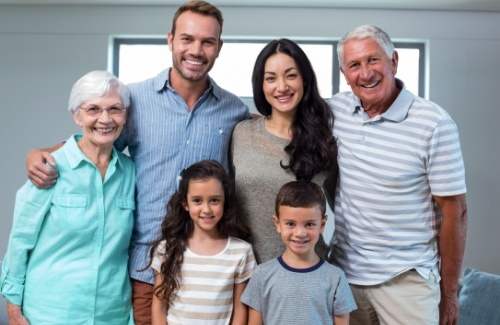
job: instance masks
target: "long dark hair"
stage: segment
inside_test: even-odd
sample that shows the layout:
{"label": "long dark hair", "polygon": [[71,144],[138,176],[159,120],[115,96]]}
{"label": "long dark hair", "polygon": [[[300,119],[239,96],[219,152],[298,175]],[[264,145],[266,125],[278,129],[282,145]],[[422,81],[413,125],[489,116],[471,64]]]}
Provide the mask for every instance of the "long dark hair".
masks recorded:
{"label": "long dark hair", "polygon": [[237,220],[233,183],[224,169],[221,164],[213,160],[205,160],[194,164],[183,171],[180,176],[181,180],[177,190],[168,202],[167,213],[161,226],[161,235],[154,241],[150,250],[150,260],[152,261],[155,253],[159,247],[164,249],[158,249],[159,258],[162,260],[161,269],[162,282],[155,290],[154,294],[162,299],[167,300],[179,289],[179,279],[181,275],[181,266],[183,262],[183,256],[187,246],[188,240],[192,234],[194,229],[194,224],[190,217],[189,212],[185,210],[184,205],[186,202],[191,180],[201,180],[216,179],[221,182],[224,192],[224,209],[222,218],[217,224],[217,229],[221,237],[232,236],[247,240],[249,235],[249,230],[241,221]]}
{"label": "long dark hair", "polygon": [[288,166],[280,162],[282,168],[291,170],[295,175],[297,180],[310,180],[317,174],[323,171],[337,173],[337,146],[332,134],[333,114],[325,100],[320,96],[315,73],[309,60],[303,50],[293,41],[286,39],[272,40],[266,45],[257,57],[252,76],[253,95],[256,108],[262,115],[267,116],[271,115],[273,109],[266,99],[263,90],[264,72],[265,64],[269,57],[277,53],[282,53],[293,58],[303,78],[304,92],[303,97],[298,106],[296,117],[292,125],[292,138],[289,144],[284,149],[289,157]]}

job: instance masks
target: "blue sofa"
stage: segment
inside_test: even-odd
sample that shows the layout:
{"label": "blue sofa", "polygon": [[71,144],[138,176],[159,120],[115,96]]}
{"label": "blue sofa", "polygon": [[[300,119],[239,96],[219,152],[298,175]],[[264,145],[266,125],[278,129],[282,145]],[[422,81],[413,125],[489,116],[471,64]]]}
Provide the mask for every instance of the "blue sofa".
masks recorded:
{"label": "blue sofa", "polygon": [[459,291],[459,325],[500,325],[500,275],[496,275],[478,271],[472,268],[465,268],[461,277]]}

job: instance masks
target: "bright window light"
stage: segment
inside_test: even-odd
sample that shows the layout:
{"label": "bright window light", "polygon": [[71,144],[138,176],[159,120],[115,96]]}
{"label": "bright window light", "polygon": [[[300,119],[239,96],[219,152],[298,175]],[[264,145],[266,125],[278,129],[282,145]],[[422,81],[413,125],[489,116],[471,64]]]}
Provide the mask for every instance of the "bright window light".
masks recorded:
{"label": "bright window light", "polygon": [[[125,84],[141,81],[155,76],[162,70],[171,66],[172,58],[165,39],[159,39],[115,38],[113,45],[113,71]],[[252,98],[251,76],[257,55],[269,40],[256,41],[238,40],[226,40],[219,56],[210,74],[219,86],[243,98]],[[322,97],[329,98],[338,91],[350,90],[338,68],[335,46],[337,42],[320,42],[295,40],[306,53],[314,68]],[[424,49],[423,43],[408,43],[400,42],[395,44],[399,57],[397,77],[404,81],[408,90],[423,97],[424,63],[423,57]]]}

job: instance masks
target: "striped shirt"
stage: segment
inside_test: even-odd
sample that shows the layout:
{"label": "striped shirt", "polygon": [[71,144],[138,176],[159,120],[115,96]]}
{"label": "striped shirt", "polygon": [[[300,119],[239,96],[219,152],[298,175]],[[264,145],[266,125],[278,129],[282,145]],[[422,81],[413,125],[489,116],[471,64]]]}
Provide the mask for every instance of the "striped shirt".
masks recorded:
{"label": "striped shirt", "polygon": [[[233,308],[233,297],[234,285],[247,281],[251,276],[255,268],[256,264],[251,245],[245,241],[229,236],[225,249],[215,256],[199,256],[187,249],[184,254],[184,259],[181,270],[180,288],[169,303],[167,321],[168,325],[187,325],[191,324],[222,325],[230,324]],[[151,266],[155,271],[160,272],[162,260],[157,251]],[[164,251],[164,244],[159,246],[159,251]]]}
{"label": "striped shirt", "polygon": [[401,91],[397,98],[385,113],[371,118],[363,111],[360,100],[351,92],[345,92],[335,95],[329,103],[335,114],[334,132],[339,148],[339,185],[337,189],[334,212],[336,220],[336,234],[332,239],[332,261],[343,269],[349,282],[360,285],[373,285],[382,283],[407,270],[414,268],[427,280],[431,272],[440,280],[438,269],[439,255],[437,243],[441,220],[441,215],[437,206],[433,201],[433,196],[451,196],[465,193],[466,189],[463,163],[457,128],[450,116],[440,106],[407,92],[401,80],[396,81]]}
{"label": "striped shirt", "polygon": [[227,154],[232,130],[237,123],[251,117],[248,109],[238,97],[222,89],[209,77],[210,87],[199,99],[192,110],[188,108],[184,100],[169,84],[169,68],[151,79],[128,85],[131,95],[131,105],[126,125],[115,145],[120,151],[128,146],[129,152],[136,164],[136,207],[135,214],[136,220],[131,243],[129,271],[133,279],[153,284],[155,279],[152,270],[139,271],[149,264],[149,245],[160,234],[160,225],[165,216],[167,203],[176,188],[176,180],[181,170],[202,159],[213,159],[219,161],[227,168]]}

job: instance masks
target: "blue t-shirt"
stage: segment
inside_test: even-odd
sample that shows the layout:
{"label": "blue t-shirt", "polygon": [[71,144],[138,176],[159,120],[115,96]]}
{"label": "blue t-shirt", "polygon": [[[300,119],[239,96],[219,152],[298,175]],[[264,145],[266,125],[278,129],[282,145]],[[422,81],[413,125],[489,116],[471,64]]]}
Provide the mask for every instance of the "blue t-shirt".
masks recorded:
{"label": "blue t-shirt", "polygon": [[282,257],[278,257],[257,266],[241,298],[242,302],[262,314],[264,324],[313,324],[317,325],[326,324],[333,325],[333,316],[346,314],[356,309],[356,305],[351,291],[344,274],[339,268],[322,260],[313,267],[305,269],[296,269],[289,266],[283,261]]}

